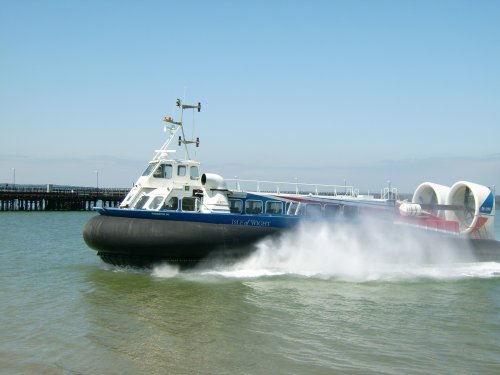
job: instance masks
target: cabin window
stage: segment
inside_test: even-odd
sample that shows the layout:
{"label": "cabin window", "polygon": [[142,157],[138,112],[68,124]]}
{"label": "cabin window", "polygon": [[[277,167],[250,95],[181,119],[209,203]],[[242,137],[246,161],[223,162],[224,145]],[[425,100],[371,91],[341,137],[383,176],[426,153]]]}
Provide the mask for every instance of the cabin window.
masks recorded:
{"label": "cabin window", "polygon": [[178,206],[178,198],[176,197],[172,197],[164,204],[163,209],[168,210],[177,210]]}
{"label": "cabin window", "polygon": [[155,171],[153,176],[156,178],[163,178],[170,179],[172,176],[172,165],[168,164],[164,164],[166,165],[160,165]]}
{"label": "cabin window", "polygon": [[149,164],[146,169],[143,173],[142,176],[146,176],[150,175],[152,171],[153,171],[157,164],[158,163],[151,163],[153,164]]}
{"label": "cabin window", "polygon": [[158,178],[162,178],[163,176],[163,167],[161,164],[155,171],[153,175],[153,177]]}
{"label": "cabin window", "polygon": [[283,212],[283,206],[281,202],[275,201],[267,201],[266,204],[266,213],[269,214],[282,214]]}
{"label": "cabin window", "polygon": [[305,211],[305,204],[299,202],[297,209],[295,213],[295,215],[304,215]]}
{"label": "cabin window", "polygon": [[321,216],[321,205],[319,204],[308,204],[307,203],[305,212],[306,216],[311,217],[317,217]]}
{"label": "cabin window", "polygon": [[326,217],[334,217],[339,215],[340,213],[340,205],[334,205],[328,204],[324,206],[324,213]]}
{"label": "cabin window", "polygon": [[149,196],[145,195],[143,195],[139,200],[135,206],[135,208],[140,209],[144,208],[145,205],[149,199]]}
{"label": "cabin window", "polygon": [[297,203],[299,202],[288,202],[287,205],[287,214],[290,215],[296,215],[296,212],[299,204]]}
{"label": "cabin window", "polygon": [[164,198],[164,196],[157,196],[153,198],[153,199],[149,205],[149,209],[153,209],[154,210],[159,208]]}
{"label": "cabin window", "polygon": [[229,200],[230,206],[230,212],[233,213],[242,213],[243,209],[243,201],[239,199],[231,199]]}
{"label": "cabin window", "polygon": [[177,175],[180,177],[182,177],[186,175],[186,166],[182,165],[179,165],[178,168]]}
{"label": "cabin window", "polygon": [[262,213],[263,204],[262,201],[258,200],[247,200],[245,203],[245,212],[249,214],[258,214]]}
{"label": "cabin window", "polygon": [[358,214],[358,207],[354,206],[350,206],[346,205],[345,207],[344,205],[344,216],[350,218],[356,217]]}
{"label": "cabin window", "polygon": [[166,165],[163,165],[163,177],[166,179],[171,179],[172,177],[172,165],[168,164],[164,164]]}
{"label": "cabin window", "polygon": [[199,178],[199,171],[197,166],[191,166],[190,169],[190,178],[193,180],[195,180]]}
{"label": "cabin window", "polygon": [[184,197],[182,200],[181,205],[182,207],[180,208],[184,211],[196,211],[197,205],[196,203],[197,199],[198,198],[190,197]]}

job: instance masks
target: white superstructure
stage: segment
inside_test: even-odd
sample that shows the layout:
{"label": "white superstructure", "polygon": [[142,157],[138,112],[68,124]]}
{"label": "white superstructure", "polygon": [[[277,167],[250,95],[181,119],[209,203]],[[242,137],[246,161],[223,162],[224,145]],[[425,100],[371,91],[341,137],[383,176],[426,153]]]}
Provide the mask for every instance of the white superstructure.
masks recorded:
{"label": "white superstructure", "polygon": [[[201,104],[193,105],[182,104],[177,98],[177,105],[181,110],[180,121],[175,121],[170,116],[163,119],[167,124],[164,129],[168,134],[168,138],[160,149],[155,151],[155,155],[120,205],[120,208],[127,208],[157,210],[164,209],[177,209],[178,205],[181,200],[185,210],[197,210],[199,203],[197,195],[201,194],[202,186],[201,182],[200,163],[190,158],[188,144],[195,144],[198,148],[199,138],[191,140],[186,139],[183,124],[183,116],[184,110],[189,109],[201,111]],[[179,132],[178,145],[185,145],[186,159],[175,159],[176,150],[167,149]],[[181,199],[192,196],[192,199]]]}

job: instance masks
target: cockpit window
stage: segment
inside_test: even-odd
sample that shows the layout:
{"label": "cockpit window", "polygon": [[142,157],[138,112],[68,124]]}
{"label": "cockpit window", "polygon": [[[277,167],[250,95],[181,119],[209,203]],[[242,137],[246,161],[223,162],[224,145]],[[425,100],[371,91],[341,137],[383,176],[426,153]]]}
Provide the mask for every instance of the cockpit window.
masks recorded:
{"label": "cockpit window", "polygon": [[170,179],[172,176],[172,165],[168,164],[163,164],[165,165],[160,165],[155,171],[153,176],[156,178],[161,178]]}
{"label": "cockpit window", "polygon": [[172,165],[168,164],[164,164],[166,165],[163,165],[163,177],[167,179],[173,178],[172,177]]}
{"label": "cockpit window", "polygon": [[199,178],[199,171],[197,166],[191,166],[190,169],[190,178],[193,180],[195,180]]}
{"label": "cockpit window", "polygon": [[163,176],[163,167],[161,164],[154,172],[153,176],[156,178],[162,178]]}
{"label": "cockpit window", "polygon": [[150,175],[153,170],[154,170],[157,165],[157,163],[152,163],[148,165],[146,169],[143,173],[142,176],[146,176]]}
{"label": "cockpit window", "polygon": [[186,175],[186,166],[182,165],[180,165],[179,164],[178,169],[177,175],[181,177]]}

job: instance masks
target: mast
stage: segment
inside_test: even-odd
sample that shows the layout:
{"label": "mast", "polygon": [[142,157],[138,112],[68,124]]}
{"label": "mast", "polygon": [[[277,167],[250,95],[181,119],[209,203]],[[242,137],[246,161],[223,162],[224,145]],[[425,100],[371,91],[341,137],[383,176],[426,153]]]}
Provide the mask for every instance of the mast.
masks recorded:
{"label": "mast", "polygon": [[178,145],[184,144],[186,153],[187,159],[190,159],[189,151],[187,145],[190,144],[195,144],[198,148],[200,141],[198,136],[196,139],[187,139],[185,135],[183,124],[183,114],[185,109],[191,109],[194,111],[196,108],[199,113],[201,110],[201,103],[199,102],[195,105],[186,104],[182,104],[181,100],[177,98],[176,102],[176,106],[180,108],[181,112],[179,121],[175,121],[172,117],[164,117],[163,120],[171,125],[165,125],[164,131],[170,133],[167,139],[160,149],[155,151],[156,153],[154,159],[155,160],[159,159],[162,155],[166,155],[169,151],[172,152],[172,150],[167,150],[167,148],[173,140],[180,128],[182,135],[178,135]]}

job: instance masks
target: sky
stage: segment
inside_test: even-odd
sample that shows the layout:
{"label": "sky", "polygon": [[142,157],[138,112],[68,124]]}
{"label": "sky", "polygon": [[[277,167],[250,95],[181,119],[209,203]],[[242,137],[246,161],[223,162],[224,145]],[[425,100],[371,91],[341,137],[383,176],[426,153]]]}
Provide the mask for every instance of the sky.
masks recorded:
{"label": "sky", "polygon": [[202,163],[202,170],[231,178],[353,185],[361,190],[379,191],[389,182],[401,192],[410,193],[424,180],[451,186],[456,181],[467,180],[500,189],[500,1],[480,1],[367,1],[148,1],[22,1],[0,0],[0,183],[25,184],[53,184],[113,187],[130,187],[165,140],[163,116],[178,117],[174,99],[180,98],[187,103],[202,102],[202,110],[195,118],[196,135],[202,143],[193,155]]}

